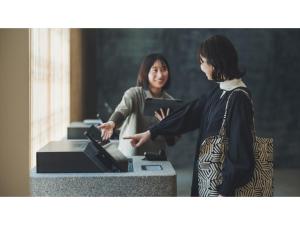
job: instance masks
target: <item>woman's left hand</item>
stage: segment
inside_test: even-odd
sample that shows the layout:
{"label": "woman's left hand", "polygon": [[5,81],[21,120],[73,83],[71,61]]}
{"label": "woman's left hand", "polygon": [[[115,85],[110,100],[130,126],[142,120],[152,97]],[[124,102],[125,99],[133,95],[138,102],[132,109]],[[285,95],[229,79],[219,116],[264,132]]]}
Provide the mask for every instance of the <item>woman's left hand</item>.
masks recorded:
{"label": "woman's left hand", "polygon": [[165,117],[169,115],[170,110],[171,109],[167,108],[166,113],[164,111],[161,107],[159,111],[155,111],[155,117],[160,121],[164,119]]}

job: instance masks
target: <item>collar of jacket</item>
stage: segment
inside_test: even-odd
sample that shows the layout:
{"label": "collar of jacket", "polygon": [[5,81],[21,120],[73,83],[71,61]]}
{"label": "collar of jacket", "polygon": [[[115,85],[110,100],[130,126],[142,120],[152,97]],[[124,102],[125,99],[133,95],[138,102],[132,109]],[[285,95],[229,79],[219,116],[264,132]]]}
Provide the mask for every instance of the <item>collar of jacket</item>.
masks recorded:
{"label": "collar of jacket", "polygon": [[223,82],[219,82],[220,86],[220,90],[221,89],[225,91],[230,91],[236,88],[241,87],[247,87],[243,81],[241,80],[243,79],[233,79],[231,80],[227,80]]}
{"label": "collar of jacket", "polygon": [[[154,97],[151,93],[149,89],[144,89],[145,97],[147,99],[156,98],[158,97]],[[165,97],[165,92],[163,89],[161,96],[161,97]]]}

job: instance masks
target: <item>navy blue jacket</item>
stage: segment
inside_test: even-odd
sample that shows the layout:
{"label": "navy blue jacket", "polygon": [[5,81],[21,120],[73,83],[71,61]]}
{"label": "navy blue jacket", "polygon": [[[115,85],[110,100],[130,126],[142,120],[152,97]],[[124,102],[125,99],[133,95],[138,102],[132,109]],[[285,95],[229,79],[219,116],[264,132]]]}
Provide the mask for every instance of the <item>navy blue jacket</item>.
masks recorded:
{"label": "navy blue jacket", "polygon": [[[223,178],[223,182],[218,188],[219,193],[224,196],[233,196],[235,189],[249,182],[253,174],[254,166],[253,139],[252,133],[253,125],[253,114],[251,102],[245,94],[241,92],[237,92],[232,95],[229,104],[226,130],[229,141],[229,149],[225,157],[224,166],[222,172]],[[229,94],[233,91],[228,91],[221,97],[223,91],[218,87],[212,90],[209,94],[205,95],[200,98],[189,103],[172,113],[158,124],[150,128],[151,138],[153,139],[158,135],[179,135],[194,130],[199,129],[199,133],[194,161],[193,178],[191,192],[191,196],[198,196],[198,186],[197,177],[198,171],[197,161],[200,145],[206,137],[217,135],[220,130],[224,114],[226,104]],[[244,90],[251,96],[250,91],[246,88],[241,88]]]}

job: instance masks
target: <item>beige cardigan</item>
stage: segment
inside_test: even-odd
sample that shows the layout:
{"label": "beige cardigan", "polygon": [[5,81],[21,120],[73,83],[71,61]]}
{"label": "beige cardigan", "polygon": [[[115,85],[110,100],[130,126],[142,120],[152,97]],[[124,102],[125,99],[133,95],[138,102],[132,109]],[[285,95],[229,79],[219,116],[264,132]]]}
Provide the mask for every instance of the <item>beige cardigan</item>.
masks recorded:
{"label": "beige cardigan", "polygon": [[[154,141],[150,140],[142,146],[137,149],[131,146],[130,141],[131,140],[123,139],[123,137],[128,136],[146,131],[150,126],[155,124],[160,121],[153,116],[143,116],[145,101],[148,98],[154,98],[149,90],[145,90],[141,87],[132,87],[125,92],[120,103],[116,108],[114,112],[111,116],[109,120],[115,122],[116,128],[120,128],[120,133],[119,144],[118,148],[125,156],[129,157],[135,155],[142,155],[146,152],[157,152],[166,148],[165,138],[159,135]],[[160,99],[175,99],[167,93],[164,90]]]}

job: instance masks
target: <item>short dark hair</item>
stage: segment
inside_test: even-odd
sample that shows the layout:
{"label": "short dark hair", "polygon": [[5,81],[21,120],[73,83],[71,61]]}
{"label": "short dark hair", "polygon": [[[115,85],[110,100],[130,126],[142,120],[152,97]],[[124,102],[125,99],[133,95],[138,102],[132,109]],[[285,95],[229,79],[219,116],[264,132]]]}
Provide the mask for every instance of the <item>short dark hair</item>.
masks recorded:
{"label": "short dark hair", "polygon": [[142,86],[140,87],[148,88],[149,84],[148,75],[150,70],[154,63],[158,60],[162,63],[161,64],[166,66],[168,71],[168,79],[166,83],[163,88],[163,89],[167,89],[170,85],[171,80],[169,64],[168,63],[164,56],[158,53],[154,53],[146,56],[140,66],[137,78],[137,86]]}
{"label": "short dark hair", "polygon": [[237,78],[241,78],[245,73],[245,71],[241,71],[238,65],[238,55],[236,50],[230,40],[223,36],[219,35],[215,35],[202,42],[198,51],[198,59],[201,64],[201,60],[200,55],[207,59],[207,63],[213,66],[214,70],[212,75],[212,79],[219,82],[226,80],[231,80]]}

